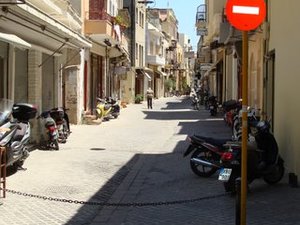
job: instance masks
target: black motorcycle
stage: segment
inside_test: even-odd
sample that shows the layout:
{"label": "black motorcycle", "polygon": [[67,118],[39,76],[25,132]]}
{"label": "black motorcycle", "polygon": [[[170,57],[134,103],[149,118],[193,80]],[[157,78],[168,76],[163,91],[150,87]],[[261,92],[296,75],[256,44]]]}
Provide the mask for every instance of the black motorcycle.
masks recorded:
{"label": "black motorcycle", "polygon": [[[269,184],[273,184],[277,183],[281,180],[284,175],[284,161],[280,156],[278,152],[278,146],[276,141],[273,135],[270,131],[270,125],[268,121],[259,121],[255,127],[252,131],[255,139],[253,142],[249,142],[248,153],[248,157],[247,179],[249,184],[254,180],[259,178],[263,178],[265,182]],[[231,151],[230,147],[228,151],[224,152],[221,158],[221,164],[219,165],[222,169],[220,170],[219,179],[224,182],[224,187],[226,192],[230,192],[232,193],[236,192],[235,181],[237,178],[241,176],[241,151]]]}

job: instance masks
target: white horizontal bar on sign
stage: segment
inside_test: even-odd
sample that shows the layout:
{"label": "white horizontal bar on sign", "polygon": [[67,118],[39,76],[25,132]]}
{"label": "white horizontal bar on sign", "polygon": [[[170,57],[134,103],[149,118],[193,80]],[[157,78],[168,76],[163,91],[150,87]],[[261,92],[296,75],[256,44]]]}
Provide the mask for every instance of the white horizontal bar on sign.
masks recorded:
{"label": "white horizontal bar on sign", "polygon": [[255,15],[259,15],[259,7],[242,6],[238,6],[234,5],[233,8],[233,13],[242,14],[248,14]]}

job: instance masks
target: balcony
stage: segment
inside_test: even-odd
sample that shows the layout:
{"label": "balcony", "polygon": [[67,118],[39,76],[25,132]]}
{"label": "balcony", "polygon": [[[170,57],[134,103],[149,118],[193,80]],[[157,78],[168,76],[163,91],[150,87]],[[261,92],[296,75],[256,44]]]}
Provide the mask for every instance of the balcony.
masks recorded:
{"label": "balcony", "polygon": [[114,32],[113,31],[113,24],[114,18],[107,13],[107,12],[103,10],[104,11],[90,11],[86,12],[85,17],[85,22],[84,20],[85,26],[85,31],[84,29],[85,34],[89,35],[90,34],[101,34],[108,37],[112,37]]}
{"label": "balcony", "polygon": [[81,33],[82,21],[79,14],[72,6],[68,1],[42,0],[27,0],[25,1],[29,3],[36,7],[40,10],[49,15],[66,26],[75,31]]}
{"label": "balcony", "polygon": [[167,51],[174,51],[177,47],[177,41],[175,40],[171,40],[171,44],[170,45],[167,49]]}
{"label": "balcony", "polygon": [[206,4],[202,4],[197,7],[196,21],[196,25],[197,29],[202,29],[206,28],[207,24],[207,8]]}
{"label": "balcony", "polygon": [[165,58],[161,57],[163,56],[155,55],[147,55],[146,58],[147,63],[153,65],[161,66],[165,65]]}

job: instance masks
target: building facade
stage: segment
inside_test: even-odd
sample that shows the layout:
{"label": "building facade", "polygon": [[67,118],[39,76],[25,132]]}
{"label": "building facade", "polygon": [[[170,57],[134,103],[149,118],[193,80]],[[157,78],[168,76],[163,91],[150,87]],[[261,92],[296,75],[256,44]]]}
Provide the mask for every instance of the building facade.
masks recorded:
{"label": "building facade", "polygon": [[92,42],[92,46],[87,54],[85,65],[87,69],[84,80],[84,94],[85,98],[84,105],[86,114],[93,114],[96,106],[97,98],[102,98],[111,96],[118,99],[122,99],[126,98],[126,94],[122,89],[122,82],[126,77],[129,60],[128,45],[128,38],[125,34],[125,30],[130,26],[130,19],[128,11],[129,10],[123,9],[123,1],[91,0],[89,1],[82,1],[82,15],[84,23],[83,28],[85,36]]}
{"label": "building facade", "polygon": [[[2,8],[1,17],[6,19],[0,21],[1,33],[1,69],[0,74],[1,86],[1,97],[11,99],[16,102],[28,102],[36,105],[39,111],[48,110],[54,107],[62,106],[71,108],[70,115],[71,122],[77,123],[80,119],[82,108],[82,93],[81,84],[84,71],[83,61],[85,49],[91,46],[90,42],[83,35],[81,31],[82,22],[76,10],[69,5],[67,1],[62,1],[56,4],[51,0],[41,2],[37,0],[31,0],[18,4],[0,4]],[[33,134],[35,140],[39,140],[41,126],[34,126]],[[69,98],[73,99],[69,102]]]}
{"label": "building facade", "polygon": [[[292,104],[297,101],[296,85],[299,79],[297,75],[297,57],[299,50],[295,44],[299,32],[296,23],[298,17],[297,10],[300,6],[296,0],[290,2],[284,6],[279,0],[265,1],[267,8],[267,15],[265,21],[255,30],[247,32],[249,36],[248,75],[248,100],[249,106],[258,109],[261,113],[262,118],[270,119],[272,126],[272,130],[278,143],[280,153],[284,159],[287,172],[299,175],[300,171],[299,166],[300,154],[296,147],[300,144],[297,138],[299,129],[295,122],[300,109],[297,104]],[[201,36],[201,44],[198,49],[197,57],[198,66],[196,66],[201,72],[201,79],[210,90],[210,94],[215,95],[221,94],[223,96],[218,100],[223,101],[241,98],[242,62],[242,47],[241,32],[237,30],[229,24],[224,13],[225,1],[216,1],[206,0],[204,7],[198,8],[197,19],[199,19],[197,28]],[[206,59],[209,54],[211,56],[211,60],[205,70],[201,71],[201,65],[205,66],[203,62],[207,63]],[[220,56],[218,54],[222,52]]]}
{"label": "building facade", "polygon": [[147,9],[147,18],[146,41],[146,63],[147,67],[153,70],[154,76],[154,82],[152,82],[151,88],[153,89],[155,98],[159,98],[164,96],[164,82],[167,75],[164,71],[165,71],[166,57],[166,46],[163,44],[166,42],[166,38],[162,32],[162,28],[161,23],[159,17],[159,11],[157,10]]}
{"label": "building facade", "polygon": [[268,9],[264,34],[267,42],[265,48],[265,70],[264,79],[265,83],[264,98],[264,109],[268,115],[272,115],[273,127],[274,133],[278,142],[280,151],[285,160],[285,165],[288,172],[295,173],[299,178],[300,172],[300,154],[299,147],[300,141],[298,137],[300,131],[296,121],[300,111],[300,107],[298,103],[297,85],[299,80],[298,71],[298,61],[299,47],[296,43],[300,30],[297,24],[299,16],[298,9],[300,6],[300,2],[296,0],[290,0],[288,5],[277,0],[267,1]]}

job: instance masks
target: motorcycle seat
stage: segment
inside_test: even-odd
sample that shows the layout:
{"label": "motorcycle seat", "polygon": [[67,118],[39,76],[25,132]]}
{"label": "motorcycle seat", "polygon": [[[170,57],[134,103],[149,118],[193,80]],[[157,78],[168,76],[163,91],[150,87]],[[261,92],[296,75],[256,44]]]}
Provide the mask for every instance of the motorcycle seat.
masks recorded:
{"label": "motorcycle seat", "polygon": [[232,139],[224,138],[217,139],[217,138],[208,137],[204,136],[195,135],[190,138],[197,143],[202,144],[200,143],[206,142],[210,144],[214,145],[218,147],[223,148],[223,145],[227,143],[228,141],[232,141]]}

